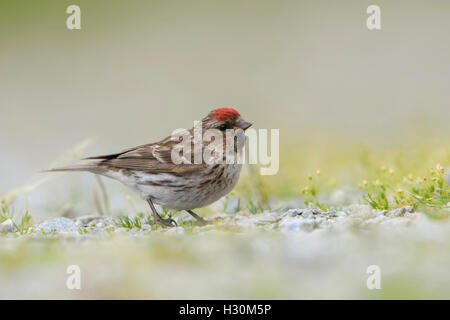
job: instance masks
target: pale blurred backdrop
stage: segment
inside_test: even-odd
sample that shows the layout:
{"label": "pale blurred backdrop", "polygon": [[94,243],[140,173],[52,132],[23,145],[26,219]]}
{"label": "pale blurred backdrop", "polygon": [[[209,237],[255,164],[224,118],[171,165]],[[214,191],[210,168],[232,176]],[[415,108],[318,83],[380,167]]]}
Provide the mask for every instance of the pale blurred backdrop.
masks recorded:
{"label": "pale blurred backdrop", "polygon": [[[301,151],[303,141],[311,139],[328,145],[352,139],[364,143],[402,143],[403,139],[427,138],[448,141],[450,112],[448,94],[450,90],[450,44],[448,40],[450,29],[450,2],[446,1],[344,1],[126,1],[0,0],[0,141],[0,194],[24,183],[38,171],[45,168],[66,149],[89,137],[95,137],[95,143],[86,150],[87,154],[115,152],[131,146],[154,141],[167,135],[175,128],[188,127],[216,106],[233,106],[257,128],[279,128],[281,141],[295,141]],[[47,201],[42,192],[63,200],[69,192],[78,192],[79,200],[92,191],[69,187],[86,180],[94,185],[94,178],[76,174],[60,177],[45,188],[29,195],[28,201]],[[382,30],[370,32],[366,26],[366,9],[371,3],[381,6]],[[68,30],[66,7],[75,3],[81,7],[82,30]],[[107,188],[116,188],[116,184],[108,181]],[[281,157],[289,155],[281,150]]]}

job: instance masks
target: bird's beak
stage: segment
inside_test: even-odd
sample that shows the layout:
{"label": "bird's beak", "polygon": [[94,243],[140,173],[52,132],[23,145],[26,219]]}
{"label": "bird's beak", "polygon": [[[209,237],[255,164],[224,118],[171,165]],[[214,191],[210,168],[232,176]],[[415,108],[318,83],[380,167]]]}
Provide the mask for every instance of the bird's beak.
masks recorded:
{"label": "bird's beak", "polygon": [[245,120],[242,120],[238,121],[235,125],[235,127],[239,128],[245,131],[247,129],[252,126],[252,123],[244,121]]}

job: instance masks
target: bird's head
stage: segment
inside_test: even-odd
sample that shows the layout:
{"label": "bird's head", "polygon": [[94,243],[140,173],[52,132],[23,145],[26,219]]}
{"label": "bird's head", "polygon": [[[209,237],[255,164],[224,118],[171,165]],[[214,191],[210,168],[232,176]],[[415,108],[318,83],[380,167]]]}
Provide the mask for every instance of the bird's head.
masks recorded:
{"label": "bird's head", "polygon": [[206,129],[217,129],[221,131],[225,131],[228,129],[234,129],[232,130],[240,129],[245,130],[249,128],[252,124],[244,120],[240,115],[238,111],[232,108],[224,107],[212,110],[203,120],[203,127]]}

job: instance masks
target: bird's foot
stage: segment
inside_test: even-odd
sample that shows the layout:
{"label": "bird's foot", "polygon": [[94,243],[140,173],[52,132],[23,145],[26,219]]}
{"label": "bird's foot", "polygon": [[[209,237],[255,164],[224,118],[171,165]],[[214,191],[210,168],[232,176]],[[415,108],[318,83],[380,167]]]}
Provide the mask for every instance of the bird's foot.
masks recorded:
{"label": "bird's foot", "polygon": [[210,223],[206,220],[202,218],[198,219],[196,219],[195,224],[199,226],[204,226]]}
{"label": "bird's foot", "polygon": [[191,210],[186,210],[194,219],[195,217],[196,223],[196,225],[203,226],[209,223],[208,222],[208,221],[204,219],[195,213]]}
{"label": "bird's foot", "polygon": [[170,218],[165,219],[161,218],[157,219],[154,219],[153,222],[154,224],[158,224],[164,227],[176,227],[178,226],[175,220],[174,220]]}

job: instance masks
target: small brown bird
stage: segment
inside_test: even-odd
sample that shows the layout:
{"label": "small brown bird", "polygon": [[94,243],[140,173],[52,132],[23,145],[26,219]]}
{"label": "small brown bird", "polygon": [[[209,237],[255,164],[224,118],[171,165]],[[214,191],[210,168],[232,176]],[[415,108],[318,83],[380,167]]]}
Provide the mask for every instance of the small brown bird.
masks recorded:
{"label": "small brown bird", "polygon": [[[227,150],[231,150],[235,157],[245,144],[237,141],[245,139],[243,132],[253,124],[243,120],[238,112],[232,108],[219,108],[210,112],[201,122],[201,140],[196,142],[196,127],[186,131],[184,136],[169,136],[159,142],[147,144],[132,148],[113,154],[90,157],[83,159],[84,163],[73,166],[51,169],[47,171],[85,171],[105,176],[119,181],[139,192],[148,203],[153,213],[155,222],[164,226],[176,226],[174,219],[162,219],[156,210],[154,203],[169,209],[184,210],[194,217],[202,225],[206,221],[191,210],[206,206],[216,201],[228,193],[234,188],[238,181],[242,165],[236,161],[230,163],[226,161]],[[173,155],[179,153],[180,139],[188,139],[191,152],[183,154],[184,162],[174,161]],[[220,161],[196,161],[198,154],[204,155],[206,150],[216,155],[215,159]],[[220,145],[215,139],[205,139],[205,134],[210,129],[219,133],[222,141]],[[232,148],[227,148],[227,136],[230,132],[234,135]]]}

